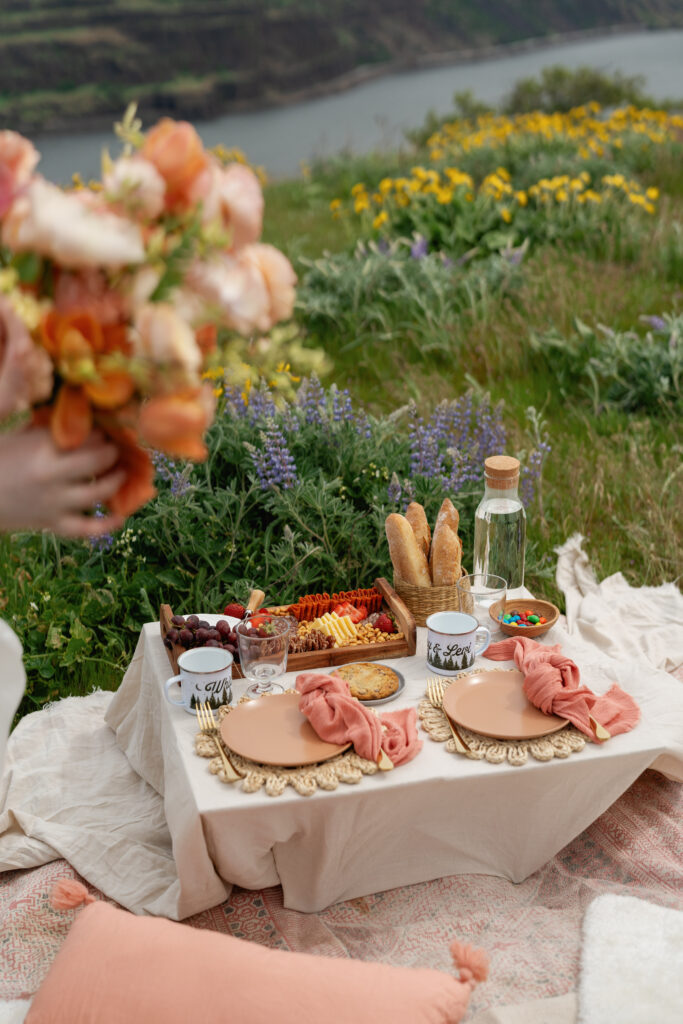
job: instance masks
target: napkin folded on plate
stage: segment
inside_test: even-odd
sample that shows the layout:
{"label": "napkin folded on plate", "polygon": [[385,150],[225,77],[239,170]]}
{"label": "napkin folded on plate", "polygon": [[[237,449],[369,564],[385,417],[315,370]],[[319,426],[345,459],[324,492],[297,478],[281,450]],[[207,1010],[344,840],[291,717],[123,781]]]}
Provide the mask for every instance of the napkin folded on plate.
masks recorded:
{"label": "napkin folded on plate", "polygon": [[577,665],[561,652],[561,645],[545,646],[528,637],[514,637],[490,644],[482,656],[492,660],[507,660],[512,658],[524,675],[523,689],[529,701],[546,714],[553,714],[567,719],[591,739],[596,738],[589,719],[591,715],[612,735],[629,731],[640,721],[640,710],[634,699],[615,683],[604,696],[595,695],[589,688],[579,685],[580,674]]}
{"label": "napkin folded on plate", "polygon": [[417,716],[414,708],[403,709],[378,716],[350,695],[348,683],[338,676],[314,672],[306,672],[298,675],[294,684],[301,695],[299,707],[321,739],[334,744],[352,743],[359,756],[376,762],[382,749],[396,767],[412,759],[420,751],[422,744],[417,735]]}

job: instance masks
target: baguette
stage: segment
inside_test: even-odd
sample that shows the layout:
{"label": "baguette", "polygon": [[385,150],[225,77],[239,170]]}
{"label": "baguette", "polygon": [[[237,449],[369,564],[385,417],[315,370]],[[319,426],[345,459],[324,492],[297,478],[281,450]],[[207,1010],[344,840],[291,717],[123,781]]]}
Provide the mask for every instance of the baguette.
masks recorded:
{"label": "baguette", "polygon": [[445,522],[457,536],[459,525],[459,513],[453,504],[447,497],[442,503],[441,507],[437,516],[435,527],[435,533],[438,528],[440,523]]}
{"label": "baguette", "polygon": [[461,577],[461,558],[462,546],[459,538],[443,518],[435,527],[430,556],[430,566],[433,586],[454,586]]}
{"label": "baguette", "polygon": [[408,505],[405,516],[414,532],[416,539],[426,558],[429,556],[430,545],[431,541],[431,532],[423,506],[416,502],[412,502]]}
{"label": "baguette", "polygon": [[385,526],[391,559],[396,577],[411,585],[431,587],[431,580],[427,560],[424,553],[418,543],[412,528],[405,517],[396,513],[392,513],[387,517]]}

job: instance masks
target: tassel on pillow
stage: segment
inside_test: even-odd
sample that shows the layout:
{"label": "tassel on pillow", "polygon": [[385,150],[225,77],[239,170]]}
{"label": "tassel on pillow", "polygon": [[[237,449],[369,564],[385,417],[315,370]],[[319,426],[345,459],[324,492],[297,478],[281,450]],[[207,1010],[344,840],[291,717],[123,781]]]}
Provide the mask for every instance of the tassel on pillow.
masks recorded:
{"label": "tassel on pillow", "polygon": [[76,908],[83,904],[89,904],[95,902],[95,898],[83,884],[72,878],[65,878],[59,880],[53,887],[50,898],[50,905],[57,910],[66,910]]}

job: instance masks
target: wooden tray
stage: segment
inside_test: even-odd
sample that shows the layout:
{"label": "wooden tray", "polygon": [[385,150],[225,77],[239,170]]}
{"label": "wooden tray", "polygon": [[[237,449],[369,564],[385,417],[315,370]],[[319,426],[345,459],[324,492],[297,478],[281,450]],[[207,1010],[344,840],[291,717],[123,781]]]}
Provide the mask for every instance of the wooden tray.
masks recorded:
{"label": "wooden tray", "polygon": [[[393,613],[398,629],[404,634],[403,639],[392,639],[378,644],[358,644],[345,647],[335,647],[322,650],[289,655],[287,663],[287,671],[302,671],[354,662],[382,660],[415,655],[416,645],[416,623],[413,615],[385,578],[377,578],[373,585],[381,592],[384,598],[383,607]],[[162,605],[160,611],[160,625],[162,638],[165,639],[171,624],[172,611],[169,605]],[[185,650],[180,644],[173,644],[172,649],[165,647],[174,674],[178,674],[177,658]],[[233,667],[233,678],[243,678],[240,665],[236,662]]]}

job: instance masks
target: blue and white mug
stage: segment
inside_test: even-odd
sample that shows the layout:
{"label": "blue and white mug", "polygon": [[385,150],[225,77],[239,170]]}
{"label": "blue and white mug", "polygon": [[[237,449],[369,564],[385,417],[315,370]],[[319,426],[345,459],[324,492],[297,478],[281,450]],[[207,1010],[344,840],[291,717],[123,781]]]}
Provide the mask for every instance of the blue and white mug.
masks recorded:
{"label": "blue and white mug", "polygon": [[425,622],[428,631],[427,654],[427,662],[430,669],[441,675],[452,676],[464,670],[471,668],[477,655],[482,653],[490,644],[491,638],[489,629],[480,625],[474,616],[466,613],[453,611],[442,611],[430,615]]}

